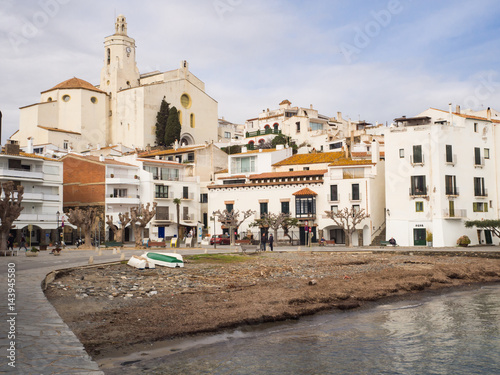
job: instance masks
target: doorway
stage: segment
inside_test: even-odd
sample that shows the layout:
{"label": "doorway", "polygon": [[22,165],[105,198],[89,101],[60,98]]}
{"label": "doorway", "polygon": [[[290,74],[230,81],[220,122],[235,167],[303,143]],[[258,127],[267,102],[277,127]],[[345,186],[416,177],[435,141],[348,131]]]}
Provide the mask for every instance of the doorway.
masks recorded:
{"label": "doorway", "polygon": [[424,228],[414,228],[414,246],[425,246],[426,244],[426,229]]}

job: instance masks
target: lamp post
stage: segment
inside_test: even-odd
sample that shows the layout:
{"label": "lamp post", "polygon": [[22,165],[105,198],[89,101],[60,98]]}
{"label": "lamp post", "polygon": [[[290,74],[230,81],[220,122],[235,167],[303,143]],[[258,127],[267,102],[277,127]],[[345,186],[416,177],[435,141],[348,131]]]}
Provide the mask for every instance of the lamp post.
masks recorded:
{"label": "lamp post", "polygon": [[58,211],[56,212],[57,222],[57,232],[56,245],[56,247],[59,242],[60,238],[59,231],[59,218],[60,212]]}
{"label": "lamp post", "polygon": [[214,242],[214,249],[216,249],[216,240],[215,231],[216,221],[216,217],[215,215],[210,219],[213,219],[214,223],[214,229],[213,233],[214,232],[213,236]]}

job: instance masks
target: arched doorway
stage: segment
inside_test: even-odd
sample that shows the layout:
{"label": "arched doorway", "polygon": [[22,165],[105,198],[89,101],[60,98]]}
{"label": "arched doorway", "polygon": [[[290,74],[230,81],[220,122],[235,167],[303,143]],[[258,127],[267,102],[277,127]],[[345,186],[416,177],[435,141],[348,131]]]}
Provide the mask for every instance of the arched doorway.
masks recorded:
{"label": "arched doorway", "polygon": [[185,133],[181,135],[179,144],[182,145],[191,145],[195,144],[195,140],[193,136],[192,135],[188,133]]}

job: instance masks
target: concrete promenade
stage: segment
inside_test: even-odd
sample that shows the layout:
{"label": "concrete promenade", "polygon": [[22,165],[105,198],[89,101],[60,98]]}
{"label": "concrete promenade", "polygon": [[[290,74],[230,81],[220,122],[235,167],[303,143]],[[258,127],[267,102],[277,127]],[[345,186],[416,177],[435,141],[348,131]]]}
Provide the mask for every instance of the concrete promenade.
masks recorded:
{"label": "concrete promenade", "polygon": [[[42,283],[50,272],[66,268],[87,265],[91,255],[94,259],[94,264],[120,261],[121,253],[113,254],[113,249],[101,249],[102,256],[93,250],[64,249],[60,256],[50,255],[48,251],[41,251],[37,257],[26,257],[24,252],[19,252],[19,256],[0,256],[0,314],[1,318],[0,329],[0,373],[27,374],[103,374],[96,363],[88,356],[79,340],[59,316],[42,291]],[[444,248],[439,249],[390,247],[386,248],[371,247],[347,249],[341,246],[332,247],[301,247],[301,251],[330,251],[334,252],[353,251],[410,251],[415,252],[432,250],[443,251],[465,251],[498,252],[498,247]],[[177,252],[184,255],[204,253],[234,253],[238,247],[218,246],[216,250],[211,246],[177,249]],[[127,260],[133,255],[140,255],[145,250],[136,250],[132,248],[125,248],[122,252]],[[277,247],[274,251],[297,251],[298,247]],[[175,249],[165,249],[170,252]]]}

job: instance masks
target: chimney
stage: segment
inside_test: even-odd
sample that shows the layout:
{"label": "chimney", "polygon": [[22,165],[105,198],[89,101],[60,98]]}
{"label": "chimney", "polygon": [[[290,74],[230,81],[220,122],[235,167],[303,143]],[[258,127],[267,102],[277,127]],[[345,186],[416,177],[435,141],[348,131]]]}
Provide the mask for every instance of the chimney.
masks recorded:
{"label": "chimney", "polygon": [[310,105],[310,109],[312,110],[313,109],[313,105],[311,103]]}
{"label": "chimney", "polygon": [[487,109],[487,119],[490,120],[491,120],[491,109],[489,106]]}
{"label": "chimney", "polygon": [[104,162],[105,160],[105,156],[104,158],[103,154],[100,154],[99,159],[100,162]]}
{"label": "chimney", "polygon": [[25,151],[29,154],[33,154],[33,137],[28,137],[27,140],[27,151]]}
{"label": "chimney", "polygon": [[453,120],[452,107],[452,103],[449,103],[449,125],[453,125]]}
{"label": "chimney", "polygon": [[456,105],[456,111],[454,111],[458,114],[462,113],[460,111],[460,105]]}
{"label": "chimney", "polygon": [[372,155],[371,153],[372,159],[372,163],[376,164],[377,163],[378,163],[380,159],[379,144],[376,139],[373,139],[372,142]]}
{"label": "chimney", "polygon": [[340,121],[338,122],[342,121],[342,114],[339,110],[339,112],[337,112],[337,121]]}
{"label": "chimney", "polygon": [[6,154],[15,155],[19,155],[20,149],[19,144],[18,142],[14,140],[8,139],[6,144],[5,146],[5,150]]}

